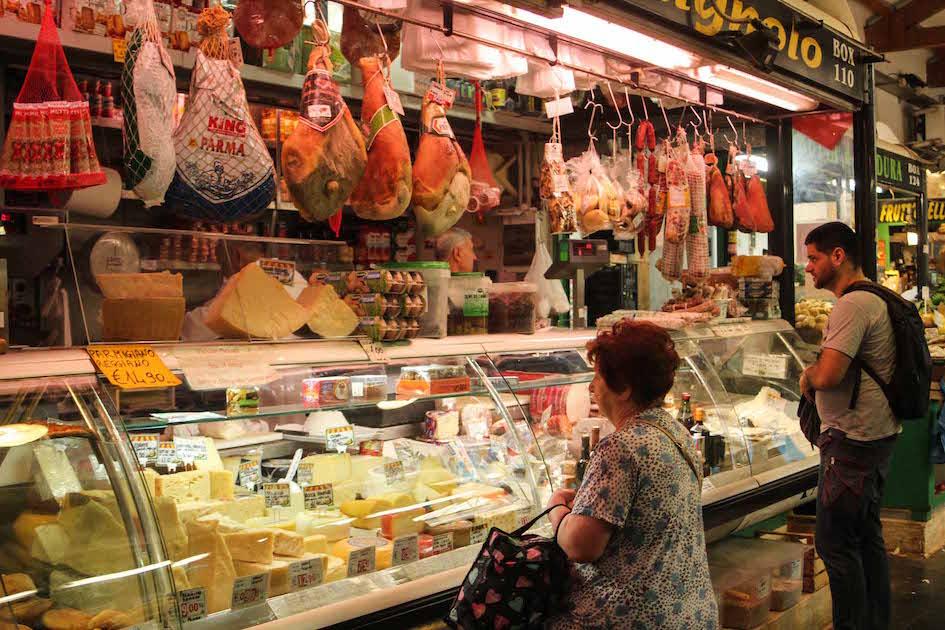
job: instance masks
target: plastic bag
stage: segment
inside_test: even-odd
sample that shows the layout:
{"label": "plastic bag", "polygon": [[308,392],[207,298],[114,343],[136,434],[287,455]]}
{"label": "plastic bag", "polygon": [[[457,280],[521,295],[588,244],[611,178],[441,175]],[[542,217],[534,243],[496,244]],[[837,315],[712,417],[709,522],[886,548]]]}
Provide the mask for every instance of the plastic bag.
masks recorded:
{"label": "plastic bag", "polygon": [[569,312],[571,305],[560,281],[545,278],[545,274],[552,264],[552,260],[547,248],[540,244],[536,246],[536,251],[529,269],[524,280],[537,286],[537,315],[541,318],[548,318],[552,312],[562,314]]}
{"label": "plastic bag", "polygon": [[472,177],[469,202],[467,208],[467,212],[482,214],[500,205],[501,190],[496,182],[489,163],[483,139],[481,122],[482,98],[482,89],[477,81],[475,88],[476,102],[476,121],[471,149],[468,160]]}
{"label": "plastic bag", "polygon": [[684,242],[688,232],[691,207],[690,193],[684,165],[675,159],[671,159],[667,167],[667,205],[665,223],[665,233],[664,238],[667,243],[680,244]]}
{"label": "plastic bag", "polygon": [[528,65],[528,72],[517,79],[515,87],[516,93],[541,98],[555,98],[569,94],[576,89],[574,73],[570,70],[559,65],[553,66],[547,63],[529,60]]}
{"label": "plastic bag", "polygon": [[553,234],[572,233],[578,231],[576,212],[569,179],[563,158],[562,145],[558,142],[557,131],[559,127],[559,120],[556,116],[554,120],[555,130],[551,142],[544,144],[544,158],[541,166],[539,184],[539,194],[544,208],[548,213],[550,231]]}
{"label": "plastic bag", "polygon": [[586,234],[612,228],[610,208],[619,204],[616,190],[605,173],[595,147],[591,144],[587,151],[567,162],[575,208],[581,233]]}

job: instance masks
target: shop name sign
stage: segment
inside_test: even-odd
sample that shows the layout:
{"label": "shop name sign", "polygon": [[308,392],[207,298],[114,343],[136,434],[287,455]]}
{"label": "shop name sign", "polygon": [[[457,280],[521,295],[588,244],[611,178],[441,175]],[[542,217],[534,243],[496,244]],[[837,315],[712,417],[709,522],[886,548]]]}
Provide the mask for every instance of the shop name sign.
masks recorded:
{"label": "shop name sign", "polygon": [[925,186],[924,168],[918,161],[880,149],[876,153],[875,168],[877,180],[880,184],[916,193],[923,193]]}
{"label": "shop name sign", "polygon": [[[700,35],[710,37],[736,32],[751,33],[756,28],[745,20],[757,19],[776,32],[778,54],[773,62],[774,66],[813,83],[862,101],[865,91],[866,65],[857,63],[859,46],[851,40],[818,25],[813,20],[776,0],[625,0],[623,1],[693,30]],[[816,28],[801,28],[813,22]]]}
{"label": "shop name sign", "polygon": [[903,223],[912,224],[916,223],[918,201],[915,197],[910,199],[887,199],[879,200],[878,223]]}
{"label": "shop name sign", "polygon": [[945,222],[945,199],[938,198],[928,200],[928,220],[931,222]]}

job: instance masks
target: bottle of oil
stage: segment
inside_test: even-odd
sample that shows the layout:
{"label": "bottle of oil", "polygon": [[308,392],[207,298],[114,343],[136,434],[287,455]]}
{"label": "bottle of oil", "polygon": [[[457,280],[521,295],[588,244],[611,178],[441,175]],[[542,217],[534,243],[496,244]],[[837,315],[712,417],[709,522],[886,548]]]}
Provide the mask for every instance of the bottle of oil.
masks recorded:
{"label": "bottle of oil", "polygon": [[576,471],[576,483],[579,488],[583,480],[584,476],[590,457],[590,436],[587,432],[583,432],[581,440],[581,456],[577,464]]}
{"label": "bottle of oil", "polygon": [[679,411],[677,415],[677,420],[686,427],[687,430],[691,430],[694,424],[693,416],[691,408],[691,394],[687,392],[682,394],[682,403]]}

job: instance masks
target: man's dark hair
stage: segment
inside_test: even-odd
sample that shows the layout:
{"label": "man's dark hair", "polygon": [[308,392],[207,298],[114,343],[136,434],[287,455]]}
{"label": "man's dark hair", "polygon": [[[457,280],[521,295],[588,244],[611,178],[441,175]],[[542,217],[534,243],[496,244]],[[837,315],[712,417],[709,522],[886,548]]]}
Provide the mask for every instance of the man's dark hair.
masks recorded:
{"label": "man's dark hair", "polygon": [[829,222],[814,228],[805,239],[805,245],[814,245],[819,252],[828,254],[836,248],[843,249],[849,261],[858,269],[861,265],[861,258],[860,245],[856,234],[847,224],[840,222]]}

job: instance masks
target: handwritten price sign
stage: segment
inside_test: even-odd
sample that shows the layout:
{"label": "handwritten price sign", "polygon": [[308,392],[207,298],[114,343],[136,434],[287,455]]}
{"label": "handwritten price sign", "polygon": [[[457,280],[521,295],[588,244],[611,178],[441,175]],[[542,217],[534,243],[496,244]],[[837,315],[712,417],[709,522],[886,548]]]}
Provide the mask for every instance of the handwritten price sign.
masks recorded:
{"label": "handwritten price sign", "polygon": [[397,566],[417,561],[419,557],[418,535],[415,534],[396,538],[393,544],[392,561],[392,566]]}
{"label": "handwritten price sign", "polygon": [[346,452],[347,448],[354,443],[354,429],[351,425],[331,427],[325,430],[326,442],[326,450],[330,451],[333,450],[342,453]]}
{"label": "handwritten price sign", "polygon": [[332,484],[321,484],[315,485],[305,486],[303,490],[304,494],[305,510],[313,510],[320,506],[328,506],[333,505],[334,501],[333,494],[333,488]]}
{"label": "handwritten price sign", "polygon": [[181,384],[181,380],[174,376],[155,352],[152,347],[144,345],[97,345],[87,347],[88,354],[100,372],[108,379],[111,384],[122,389],[137,389],[175,387]]}
{"label": "handwritten price sign", "polygon": [[269,573],[264,573],[240,578],[234,581],[231,603],[231,609],[236,610],[252,606],[263,602],[268,598],[269,582]]}
{"label": "handwritten price sign", "polygon": [[289,483],[267,483],[263,485],[266,507],[290,507],[290,493],[291,491]]}
{"label": "handwritten price sign", "polygon": [[314,558],[291,563],[288,568],[290,579],[290,590],[293,592],[316,586],[324,582],[324,568],[321,562]]}
{"label": "handwritten price sign", "polygon": [[184,621],[195,621],[203,618],[207,616],[206,599],[206,589],[199,587],[195,588],[187,589],[178,592],[178,601],[180,617]]}
{"label": "handwritten price sign", "polygon": [[432,555],[436,555],[447,552],[452,550],[454,541],[452,532],[444,532],[433,537]]}
{"label": "handwritten price sign", "polygon": [[354,550],[349,554],[347,572],[348,577],[352,577],[375,571],[376,555],[376,549],[373,545]]}

